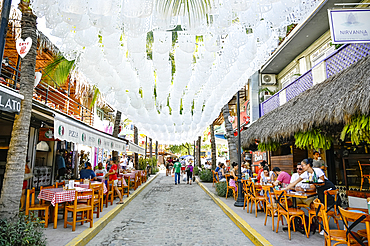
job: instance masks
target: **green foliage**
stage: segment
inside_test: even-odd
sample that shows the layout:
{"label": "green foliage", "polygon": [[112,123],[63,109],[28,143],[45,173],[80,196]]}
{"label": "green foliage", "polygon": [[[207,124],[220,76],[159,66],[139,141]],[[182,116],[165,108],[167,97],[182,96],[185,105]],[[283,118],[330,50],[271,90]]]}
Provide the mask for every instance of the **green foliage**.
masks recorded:
{"label": "green foliage", "polygon": [[74,68],[75,66],[75,60],[68,61],[64,56],[60,55],[56,57],[46,66],[45,71],[49,76],[46,76],[42,79],[52,85],[53,85],[54,82],[58,85],[60,86],[66,83],[70,74]]}
{"label": "green foliage", "polygon": [[280,143],[271,141],[272,142],[266,142],[268,143],[262,142],[261,141],[258,145],[259,152],[260,151],[275,151],[280,148]]}
{"label": "green foliage", "polygon": [[192,144],[190,143],[184,143],[180,145],[170,145],[169,149],[168,150],[173,153],[175,154],[184,155],[190,155],[192,154],[194,149]]}
{"label": "green foliage", "polygon": [[139,170],[146,170],[148,164],[152,167],[151,170],[151,174],[154,174],[159,171],[159,168],[157,166],[157,162],[158,160],[154,157],[150,158],[139,158]]}
{"label": "green foliage", "polygon": [[[220,182],[215,184],[216,188],[217,195],[221,197],[226,197],[227,185],[227,183],[225,182]],[[228,193],[228,197],[234,193],[230,192]]]}
{"label": "green foliage", "polygon": [[341,140],[344,141],[347,135],[349,135],[352,143],[358,145],[362,142],[365,142],[370,143],[370,116],[364,115],[358,115],[351,117],[351,118],[348,124],[344,126],[344,127],[341,134]]}
{"label": "green foliage", "polygon": [[331,41],[329,44],[330,46],[334,46],[335,48],[335,50],[340,48],[343,44],[333,44]]}
{"label": "green foliage", "polygon": [[206,169],[207,170],[203,170],[199,173],[199,177],[201,181],[208,182],[212,182],[213,178],[212,177],[212,172],[210,170]]}
{"label": "green foliage", "polygon": [[324,150],[330,149],[331,145],[332,145],[333,139],[331,136],[327,135],[324,133],[319,129],[312,129],[308,131],[303,133],[304,132],[298,132],[294,135],[295,139],[295,144],[298,148],[305,149],[305,148],[312,149],[318,149],[320,148]]}
{"label": "green foliage", "polygon": [[194,170],[194,175],[198,175],[199,173],[199,167],[197,166],[195,166],[193,172]]}
{"label": "green foliage", "polygon": [[259,89],[258,94],[259,96],[260,94],[260,102],[263,102],[264,101],[264,97],[262,96],[265,94],[260,92],[268,92],[271,96],[275,94],[280,90],[278,89],[277,89],[273,91],[266,87],[264,88]]}
{"label": "green foliage", "polygon": [[20,213],[18,216],[11,220],[0,220],[0,245],[9,246],[17,245],[18,246],[46,246],[46,238],[43,231],[43,225],[37,217],[32,212],[30,216],[25,216],[24,213]]}

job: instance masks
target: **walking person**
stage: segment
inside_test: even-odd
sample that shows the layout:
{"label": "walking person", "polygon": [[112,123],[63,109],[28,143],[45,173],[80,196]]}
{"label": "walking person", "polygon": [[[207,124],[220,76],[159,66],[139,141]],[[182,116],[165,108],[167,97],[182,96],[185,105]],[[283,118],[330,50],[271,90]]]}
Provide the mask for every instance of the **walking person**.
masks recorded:
{"label": "walking person", "polygon": [[187,180],[187,184],[190,184],[191,186],[192,178],[193,171],[193,167],[190,162],[186,168]]}
{"label": "walking person", "polygon": [[175,178],[175,185],[180,184],[180,180],[181,168],[181,163],[177,160],[176,160],[173,167],[174,168]]}

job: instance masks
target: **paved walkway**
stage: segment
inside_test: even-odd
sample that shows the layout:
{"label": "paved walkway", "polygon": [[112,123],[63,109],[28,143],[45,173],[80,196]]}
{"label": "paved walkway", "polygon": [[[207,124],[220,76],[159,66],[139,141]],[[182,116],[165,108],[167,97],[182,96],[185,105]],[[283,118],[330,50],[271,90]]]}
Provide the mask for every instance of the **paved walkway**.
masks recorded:
{"label": "paved walkway", "polygon": [[174,186],[174,178],[161,174],[130,203],[100,232],[92,239],[88,245],[180,245],[254,245],[200,187],[196,184],[188,185],[183,182],[179,185]]}

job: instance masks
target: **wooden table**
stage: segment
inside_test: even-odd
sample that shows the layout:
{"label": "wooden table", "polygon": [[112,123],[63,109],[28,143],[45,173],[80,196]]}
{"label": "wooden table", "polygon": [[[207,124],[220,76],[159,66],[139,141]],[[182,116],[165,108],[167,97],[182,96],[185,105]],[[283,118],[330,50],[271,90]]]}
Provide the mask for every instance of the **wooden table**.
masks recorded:
{"label": "wooden table", "polygon": [[[89,189],[82,188],[78,187],[77,187],[73,190],[63,190],[63,188],[42,189],[39,194],[37,198],[40,200],[41,199],[48,201],[52,202],[51,203],[54,207],[54,227],[52,228],[56,229],[57,228],[58,208],[59,203],[69,202],[75,200],[75,194],[76,190],[83,191],[89,191]],[[78,197],[78,199],[90,199],[90,197]]]}
{"label": "wooden table", "polygon": [[293,207],[293,208],[297,208],[297,203],[296,198],[306,199],[310,197],[312,197],[318,194],[315,192],[299,192],[287,191],[287,196],[292,197]]}

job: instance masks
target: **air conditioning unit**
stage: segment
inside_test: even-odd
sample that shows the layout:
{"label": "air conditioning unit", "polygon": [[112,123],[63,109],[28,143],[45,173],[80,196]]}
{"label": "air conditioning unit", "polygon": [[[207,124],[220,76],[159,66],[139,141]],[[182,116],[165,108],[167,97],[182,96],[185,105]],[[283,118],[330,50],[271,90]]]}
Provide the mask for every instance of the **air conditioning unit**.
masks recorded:
{"label": "air conditioning unit", "polygon": [[274,74],[262,74],[261,85],[276,85],[276,75]]}
{"label": "air conditioning unit", "polygon": [[265,95],[263,96],[264,100],[265,101],[271,97],[273,95]]}

